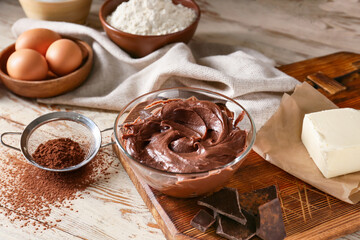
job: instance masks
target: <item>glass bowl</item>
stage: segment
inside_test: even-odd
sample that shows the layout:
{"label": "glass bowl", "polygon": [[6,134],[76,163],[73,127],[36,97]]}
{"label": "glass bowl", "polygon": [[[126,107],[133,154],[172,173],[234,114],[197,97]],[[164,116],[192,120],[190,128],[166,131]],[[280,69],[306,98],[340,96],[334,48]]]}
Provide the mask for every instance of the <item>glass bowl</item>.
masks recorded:
{"label": "glass bowl", "polygon": [[[243,162],[254,144],[256,131],[254,123],[251,117],[244,107],[232,99],[218,93],[202,89],[183,87],[185,88],[175,88],[158,90],[148,93],[136,98],[126,105],[116,118],[114,126],[114,132],[117,150],[122,161],[126,161],[136,175],[147,183],[151,187],[167,195],[175,197],[186,198],[204,195],[214,192],[222,188],[233,175]],[[143,109],[152,103],[170,99],[186,99],[190,97],[195,97],[200,100],[205,100],[224,105],[234,113],[233,123],[242,130],[247,132],[244,150],[235,158],[230,162],[226,164],[207,171],[200,172],[184,173],[169,172],[161,170],[142,164],[131,156],[127,150],[123,138],[125,124],[133,123],[138,118],[145,118],[151,114],[155,107]],[[242,121],[235,121],[239,115],[243,115]]]}

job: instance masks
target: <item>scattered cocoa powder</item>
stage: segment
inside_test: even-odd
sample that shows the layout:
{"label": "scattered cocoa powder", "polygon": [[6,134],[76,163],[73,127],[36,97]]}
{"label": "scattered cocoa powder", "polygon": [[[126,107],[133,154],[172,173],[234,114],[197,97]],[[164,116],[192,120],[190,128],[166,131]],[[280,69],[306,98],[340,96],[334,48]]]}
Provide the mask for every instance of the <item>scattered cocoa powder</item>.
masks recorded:
{"label": "scattered cocoa powder", "polygon": [[55,169],[62,169],[77,165],[84,160],[85,154],[79,143],[74,141],[69,138],[60,138],[56,139],[49,140],[44,143],[40,144],[32,155],[34,161],[40,165],[48,168]]}
{"label": "scattered cocoa powder", "polygon": [[84,194],[89,193],[86,189],[93,184],[95,184],[99,181],[105,181],[110,178],[108,172],[115,167],[119,167],[119,161],[113,161],[112,152],[105,148],[100,150],[93,160],[90,163],[79,169],[74,171],[61,173],[48,171],[40,169],[28,163],[21,155],[10,152],[3,153],[6,157],[0,161],[0,213],[6,216],[12,222],[17,222],[22,227],[32,226],[37,227],[39,231],[46,228],[56,227],[60,219],[56,219],[48,220],[52,209],[57,208],[69,207],[72,206],[71,200],[78,198],[82,199]]}

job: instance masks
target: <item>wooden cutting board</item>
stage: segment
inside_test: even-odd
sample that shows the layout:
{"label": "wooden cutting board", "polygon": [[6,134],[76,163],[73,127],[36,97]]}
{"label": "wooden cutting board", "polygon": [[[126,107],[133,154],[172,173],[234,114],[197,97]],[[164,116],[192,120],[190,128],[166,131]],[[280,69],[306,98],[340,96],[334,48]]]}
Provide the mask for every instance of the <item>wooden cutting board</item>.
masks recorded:
{"label": "wooden cutting board", "polygon": [[[273,185],[277,185],[283,212],[283,219],[286,227],[287,239],[326,239],[339,237],[356,231],[360,229],[360,204],[353,205],[345,203],[314,188],[264,160],[258,155],[253,150],[243,164],[227,185],[228,187],[237,188],[240,193],[249,191]],[[330,55],[278,67],[277,68],[300,81],[307,81],[340,107],[350,107],[360,109],[360,76],[359,72],[360,54],[341,52]],[[191,226],[189,222],[201,207],[196,204],[198,198],[186,199],[179,199],[167,196],[151,188],[136,175],[125,161],[121,158],[118,150],[115,145],[114,149],[125,169],[148,207],[164,233],[167,239],[222,239],[215,232],[215,227],[203,233]]]}

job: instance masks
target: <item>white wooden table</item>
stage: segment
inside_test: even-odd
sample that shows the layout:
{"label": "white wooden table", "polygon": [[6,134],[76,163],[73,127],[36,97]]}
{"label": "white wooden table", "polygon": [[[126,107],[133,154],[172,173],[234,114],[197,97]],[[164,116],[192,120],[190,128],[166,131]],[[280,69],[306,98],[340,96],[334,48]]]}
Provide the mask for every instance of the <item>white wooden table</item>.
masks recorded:
{"label": "white wooden table", "polygon": [[[202,10],[202,17],[194,39],[200,41],[209,41],[253,48],[274,59],[279,65],[298,61],[339,51],[345,51],[360,52],[360,2],[355,0],[337,0],[327,1],[323,0],[303,1],[262,0],[258,1],[236,0],[197,0]],[[0,239],[164,239],[164,236],[121,165],[113,169],[108,182],[100,182],[92,185],[88,190],[89,194],[83,199],[77,199],[73,201],[74,207],[78,212],[65,209],[54,209],[49,218],[57,219],[61,214],[66,213],[62,221],[56,227],[34,233],[34,226],[20,227],[19,223],[11,223],[4,213],[6,209],[0,205]],[[53,111],[51,107],[39,105],[34,101],[17,97],[0,85],[0,133],[5,131],[14,130],[19,131],[33,119],[45,113]],[[25,16],[18,2],[13,0],[0,0],[0,50],[13,43],[15,39],[11,33],[11,26],[16,20]],[[96,110],[65,107],[67,109],[81,113],[93,119],[102,129],[113,125],[117,112],[104,112]],[[101,31],[101,25],[97,15],[103,1],[99,0],[93,0],[92,6],[87,25]],[[0,164],[7,154],[10,150],[0,145]],[[109,160],[117,160],[109,146],[105,150],[109,155]],[[347,236],[342,239],[360,239],[360,232]],[[109,140],[108,136],[105,141]]]}

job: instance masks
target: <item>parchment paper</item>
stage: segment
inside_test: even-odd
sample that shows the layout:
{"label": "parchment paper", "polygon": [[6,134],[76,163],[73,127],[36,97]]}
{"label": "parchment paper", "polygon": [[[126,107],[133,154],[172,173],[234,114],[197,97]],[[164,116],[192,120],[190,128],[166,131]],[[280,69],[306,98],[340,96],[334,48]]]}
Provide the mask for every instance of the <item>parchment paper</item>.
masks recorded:
{"label": "parchment paper", "polygon": [[266,160],[282,169],[292,175],[332,196],[348,203],[355,204],[360,200],[360,172],[345,175],[328,179],[324,177],[311,158],[301,140],[302,123],[305,114],[318,111],[337,108],[337,106],[307,83],[297,86],[292,95],[284,94],[279,108],[276,112],[264,125],[258,132],[256,141],[253,149]]}

